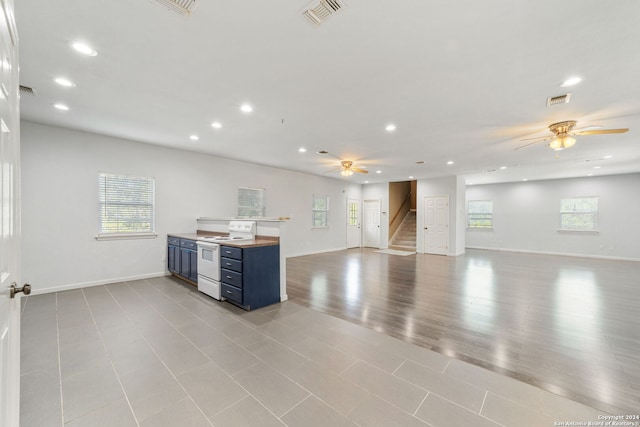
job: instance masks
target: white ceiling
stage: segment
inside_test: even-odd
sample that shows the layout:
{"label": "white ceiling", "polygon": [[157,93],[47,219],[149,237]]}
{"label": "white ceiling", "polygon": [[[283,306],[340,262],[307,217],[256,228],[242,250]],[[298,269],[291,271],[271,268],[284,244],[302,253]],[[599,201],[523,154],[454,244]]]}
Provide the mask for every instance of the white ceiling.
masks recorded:
{"label": "white ceiling", "polygon": [[[315,154],[319,149],[366,166],[372,173],[345,178],[358,183],[395,181],[464,174],[468,184],[640,172],[640,49],[639,0],[492,0],[455,0],[444,2],[417,0],[344,0],[346,7],[319,27],[307,22],[301,12],[312,3],[305,0],[198,0],[191,17],[180,16],[151,0],[16,0],[15,5],[20,42],[21,84],[35,89],[38,96],[21,96],[21,116],[28,120],[316,174],[341,178],[337,172],[325,173],[338,160]],[[559,157],[542,143],[516,151],[522,138],[544,135],[550,123],[573,119],[581,126],[630,127],[629,133],[579,137],[575,147],[559,152]],[[80,56],[68,46],[74,40],[85,40],[99,52],[95,57]],[[547,108],[545,98],[572,92],[571,103]],[[582,76],[583,82],[569,89],[559,84],[572,75]],[[58,75],[71,79],[77,86],[67,89],[52,82]],[[244,101],[255,106],[251,115],[238,111]],[[71,108],[64,113],[51,107],[58,101]],[[219,131],[209,126],[215,119],[224,125]],[[384,131],[389,122],[397,125],[395,133]],[[197,142],[189,140],[191,133],[200,135]]]}

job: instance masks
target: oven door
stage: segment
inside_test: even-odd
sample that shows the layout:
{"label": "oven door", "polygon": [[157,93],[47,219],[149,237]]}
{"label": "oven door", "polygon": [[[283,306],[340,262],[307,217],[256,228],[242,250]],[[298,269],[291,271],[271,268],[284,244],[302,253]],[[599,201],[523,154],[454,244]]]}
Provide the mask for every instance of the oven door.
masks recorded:
{"label": "oven door", "polygon": [[197,241],[198,251],[198,259],[197,263],[198,275],[204,276],[213,281],[220,281],[220,254],[219,245],[214,243]]}

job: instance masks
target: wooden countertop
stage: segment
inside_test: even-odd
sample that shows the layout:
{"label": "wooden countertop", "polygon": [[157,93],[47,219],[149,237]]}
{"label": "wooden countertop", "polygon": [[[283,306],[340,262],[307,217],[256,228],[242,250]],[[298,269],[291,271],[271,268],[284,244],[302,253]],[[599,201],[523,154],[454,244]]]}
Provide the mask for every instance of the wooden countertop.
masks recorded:
{"label": "wooden countertop", "polygon": [[[253,240],[233,241],[229,241],[213,242],[225,246],[242,248],[246,248],[279,245],[279,238],[275,237],[261,236],[257,236],[257,238]],[[197,233],[169,233],[168,236],[193,240],[197,240],[205,236],[227,235],[223,233],[207,232],[199,232]]]}

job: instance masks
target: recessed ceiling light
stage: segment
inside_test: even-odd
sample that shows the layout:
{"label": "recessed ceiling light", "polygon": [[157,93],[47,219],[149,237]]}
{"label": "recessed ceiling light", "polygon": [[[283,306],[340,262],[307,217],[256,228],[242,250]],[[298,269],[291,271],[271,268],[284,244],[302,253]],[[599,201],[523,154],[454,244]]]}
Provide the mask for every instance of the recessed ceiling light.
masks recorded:
{"label": "recessed ceiling light", "polygon": [[602,167],[600,166],[595,166],[592,168],[596,169],[600,169]]}
{"label": "recessed ceiling light", "polygon": [[200,140],[199,139],[198,135],[193,134],[192,136],[191,134],[189,138],[194,141]]}
{"label": "recessed ceiling light", "polygon": [[589,174],[586,175],[588,176],[593,176],[593,173],[589,173]]}
{"label": "recessed ceiling light", "polygon": [[566,79],[561,85],[561,87],[567,87],[575,85],[581,82],[583,78],[576,76]]}
{"label": "recessed ceiling light", "polygon": [[396,130],[396,126],[393,124],[388,124],[385,128],[386,131],[391,132],[395,130]]}
{"label": "recessed ceiling light", "polygon": [[222,126],[223,125],[219,122],[213,122],[211,125],[212,127],[216,129],[220,129]]}
{"label": "recessed ceiling light", "polygon": [[422,161],[416,161],[416,164],[423,164],[426,162]]}
{"label": "recessed ceiling light", "polygon": [[90,46],[82,42],[75,42],[70,45],[75,49],[75,50],[79,52],[88,56],[95,56],[97,55],[97,51],[96,51]]}
{"label": "recessed ceiling light", "polygon": [[57,84],[66,87],[74,87],[75,85],[74,83],[67,79],[63,77],[58,77],[53,80],[57,83]]}
{"label": "recessed ceiling light", "polygon": [[59,103],[53,104],[54,108],[64,111],[68,111],[69,109],[70,108],[66,105]]}
{"label": "recessed ceiling light", "polygon": [[315,152],[320,155],[324,155],[328,154],[328,151],[324,150],[320,150],[320,151]]}
{"label": "recessed ceiling light", "polygon": [[251,105],[247,104],[243,104],[240,108],[242,112],[249,113],[253,111],[253,107]]}
{"label": "recessed ceiling light", "polygon": [[526,181],[525,182],[529,180],[527,178],[523,178],[522,181]]}
{"label": "recessed ceiling light", "polygon": [[377,174],[381,174],[383,172],[381,170],[377,170],[376,172]]}
{"label": "recessed ceiling light", "polygon": [[613,155],[606,155],[602,158],[605,159],[609,159],[613,157]]}
{"label": "recessed ceiling light", "polygon": [[474,185],[473,182],[470,182],[466,185]]}
{"label": "recessed ceiling light", "polygon": [[498,169],[503,170],[507,169],[507,166],[502,166]]}
{"label": "recessed ceiling light", "polygon": [[368,181],[363,182],[366,184],[367,184],[370,182]]}
{"label": "recessed ceiling light", "polygon": [[307,151],[306,148],[302,147],[297,150],[301,153],[305,153]]}
{"label": "recessed ceiling light", "polygon": [[454,163],[454,161],[447,161],[447,165],[453,165]]}
{"label": "recessed ceiling light", "polygon": [[413,176],[409,176],[409,179],[413,179],[415,177]]}

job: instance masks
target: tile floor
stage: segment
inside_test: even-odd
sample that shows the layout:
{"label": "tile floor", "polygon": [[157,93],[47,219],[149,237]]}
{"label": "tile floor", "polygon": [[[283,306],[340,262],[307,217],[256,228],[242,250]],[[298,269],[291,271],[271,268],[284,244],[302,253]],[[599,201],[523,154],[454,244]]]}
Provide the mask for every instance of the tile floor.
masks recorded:
{"label": "tile floor", "polygon": [[248,313],[205,296],[192,286],[170,277],[158,278],[27,297],[23,299],[22,332],[21,427],[72,426],[327,426],[535,426],[556,426],[569,421],[595,421],[604,413],[523,383],[318,312],[288,301]]}

